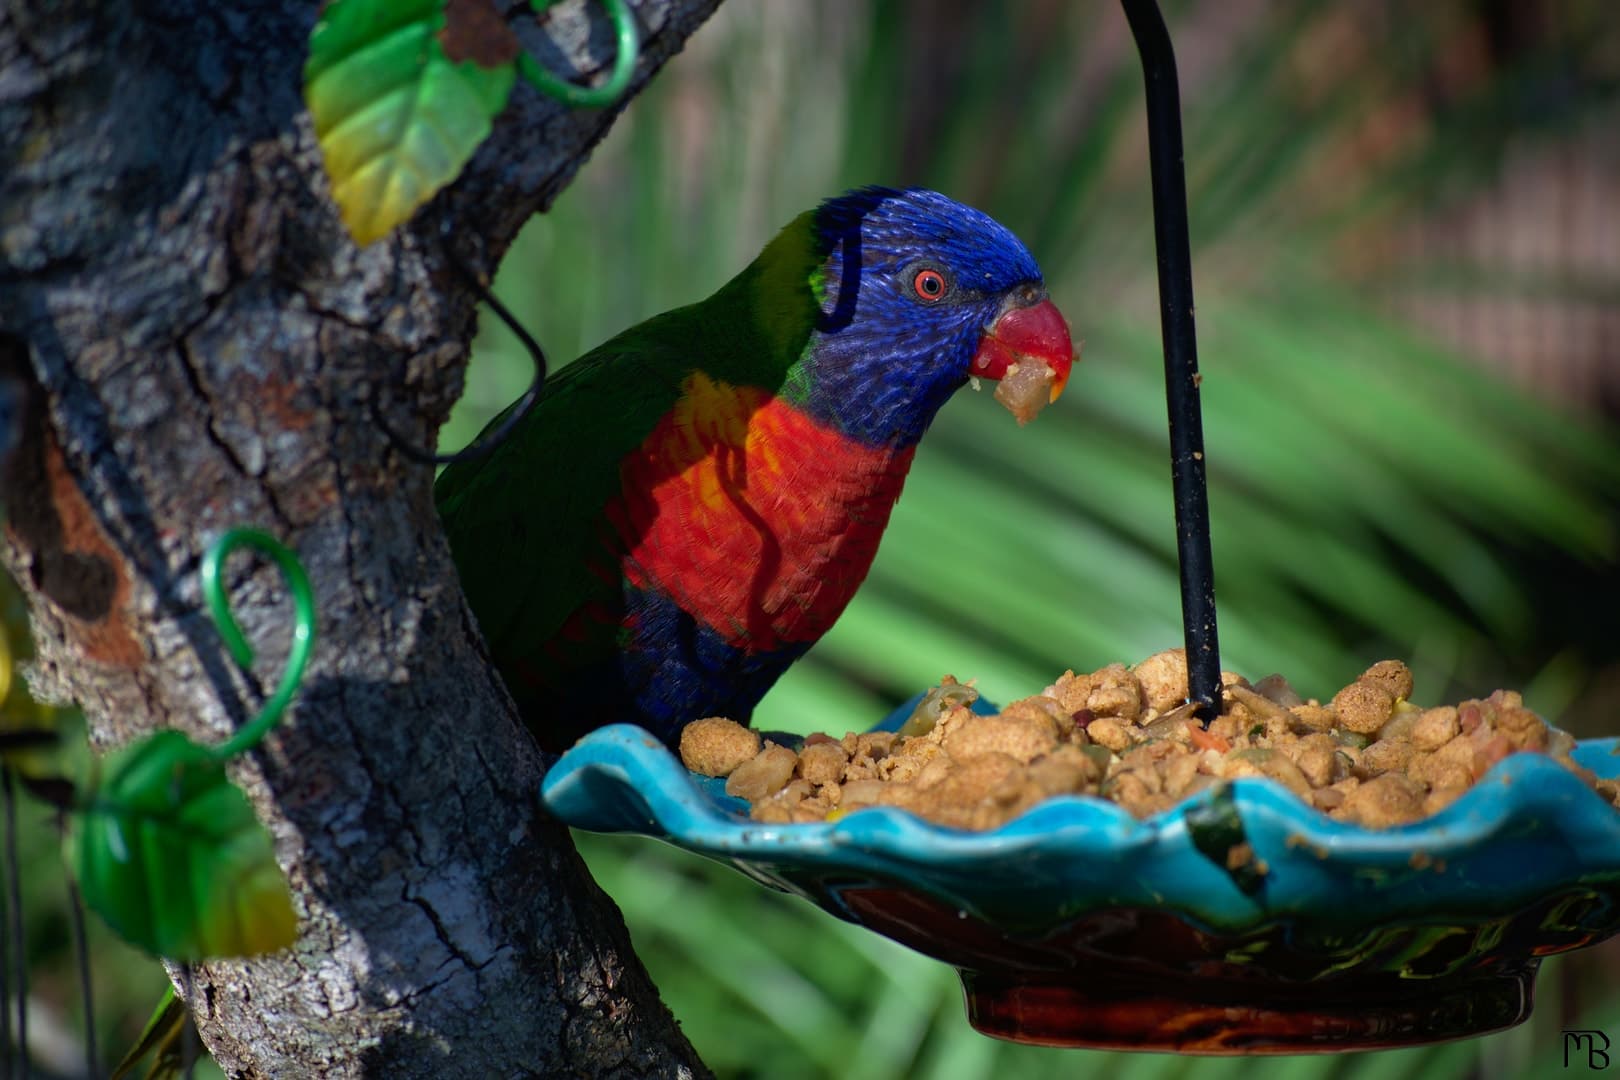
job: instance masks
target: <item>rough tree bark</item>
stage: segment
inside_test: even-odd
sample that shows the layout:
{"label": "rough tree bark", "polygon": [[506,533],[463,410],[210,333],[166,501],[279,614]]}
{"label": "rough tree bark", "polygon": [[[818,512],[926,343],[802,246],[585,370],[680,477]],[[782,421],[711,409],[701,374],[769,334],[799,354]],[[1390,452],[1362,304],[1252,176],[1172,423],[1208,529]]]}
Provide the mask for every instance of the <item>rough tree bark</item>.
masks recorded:
{"label": "rough tree bark", "polygon": [[[526,217],[549,202],[613,120],[613,110],[569,110],[522,88],[464,177],[400,235],[360,252],[346,239],[329,200],[300,93],[300,69],[317,4],[264,0],[108,4],[94,0],[5,0],[0,5],[0,367],[30,388],[24,434],[4,476],[5,558],[29,596],[40,655],[35,689],[81,703],[102,748],[168,725],[213,742],[247,718],[278,676],[291,622],[275,570],[247,559],[230,567],[233,603],[261,659],[252,677],[237,672],[202,609],[196,571],[205,546],[232,524],[261,524],[299,552],[318,590],[318,644],[301,696],[276,734],[234,772],[272,832],[302,920],[298,945],[275,956],[197,967],[190,997],[205,1043],[231,1076],[689,1075],[703,1070],[636,960],[618,912],[588,878],[563,829],[537,810],[542,760],[519,726],[463,601],[430,498],[431,471],[400,456],[370,417],[375,399],[394,427],[426,446],[459,391],[474,307],[440,253],[445,228],[465,261],[488,270]],[[597,72],[611,62],[611,36],[600,6],[575,0],[541,18],[514,0],[503,8],[527,47],[555,70]],[[707,16],[719,0],[636,0],[644,44],[638,88]]]}

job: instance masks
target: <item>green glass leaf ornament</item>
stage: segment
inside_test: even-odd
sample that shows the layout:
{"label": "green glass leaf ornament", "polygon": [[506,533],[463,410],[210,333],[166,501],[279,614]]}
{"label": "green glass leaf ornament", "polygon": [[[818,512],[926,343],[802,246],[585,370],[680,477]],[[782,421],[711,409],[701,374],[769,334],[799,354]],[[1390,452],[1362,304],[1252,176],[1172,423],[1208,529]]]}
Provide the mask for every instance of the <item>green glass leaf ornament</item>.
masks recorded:
{"label": "green glass leaf ornament", "polygon": [[[519,73],[538,90],[573,107],[604,107],[614,104],[623,96],[633,76],[639,56],[639,43],[633,14],[625,0],[603,0],[614,27],[616,50],[614,65],[605,82],[598,87],[584,87],[561,79],[549,72],[527,53],[520,54],[516,61]],[[542,14],[558,0],[532,0],[532,6]]]}
{"label": "green glass leaf ornament", "polygon": [[224,762],[255,747],[280,719],[299,686],[314,642],[315,606],[310,580],[294,554],[267,532],[245,527],[227,530],[205,552],[200,575],[205,599],[228,650],[244,667],[253,664],[253,652],[230,608],[222,578],[224,562],[239,547],[253,547],[276,563],[284,575],[295,617],[286,671],[261,712],[221,745],[206,749],[175,730],[160,731],[109,757],[83,802],[69,816],[69,854],[86,904],[129,942],[178,962],[272,951],[292,944],[297,928],[289,890],[275,861],[270,836],[258,822],[245,796],[227,780]]}
{"label": "green glass leaf ornament", "polygon": [[80,812],[71,816],[70,855],[86,903],[126,940],[157,955],[180,961],[260,953],[289,946],[296,937],[296,920],[288,887],[275,861],[269,834],[257,821],[245,796],[227,780],[222,760],[176,731],[165,729],[111,757],[107,776]]}
{"label": "green glass leaf ornament", "polygon": [[303,86],[334,196],[346,226],[358,244],[366,245],[387,234],[456,176],[491,129],[491,119],[504,107],[514,81],[519,47],[515,37],[486,0],[332,0],[313,29]]}

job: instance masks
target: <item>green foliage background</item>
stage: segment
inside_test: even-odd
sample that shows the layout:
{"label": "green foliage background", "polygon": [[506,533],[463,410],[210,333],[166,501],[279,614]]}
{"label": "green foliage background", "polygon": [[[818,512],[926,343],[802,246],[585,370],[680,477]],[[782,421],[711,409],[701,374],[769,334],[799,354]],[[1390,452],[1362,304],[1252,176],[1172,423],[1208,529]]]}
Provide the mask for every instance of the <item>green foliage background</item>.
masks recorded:
{"label": "green foliage background", "polygon": [[[1402,315],[1426,289],[1502,303],[1546,292],[1620,305],[1620,272],[1580,281],[1528,277],[1513,264],[1428,259],[1399,245],[1411,228],[1491,187],[1514,148],[1564,145],[1619,127],[1620,9],[1601,0],[1566,0],[1544,19],[1492,0],[1165,3],[1181,62],[1206,427],[1224,665],[1254,678],[1281,670],[1305,693],[1324,697],[1376,659],[1400,655],[1416,669],[1420,702],[1521,686],[1534,708],[1584,735],[1616,733],[1620,655],[1620,439],[1593,403],[1554,404],[1496,381]],[[783,223],[824,196],[864,183],[929,185],[995,214],[1030,244],[1086,352],[1064,399],[1023,430],[984,396],[959,394],[926,439],[870,580],[841,623],[761,706],[763,726],[804,731],[861,728],[947,671],[1004,700],[1038,691],[1063,670],[1138,659],[1180,640],[1140,76],[1123,17],[1113,2],[731,0],[632,106],[551,212],[533,221],[507,259],[496,288],[560,363],[646,316],[705,296],[742,267]],[[1255,1061],[1096,1054],[1012,1046],[971,1032],[950,969],[663,844],[580,835],[591,869],[624,910],[641,955],[703,1057],[722,1075],[788,1077],[1196,1076],[1539,1076],[1561,1061],[1559,1029],[1620,1027],[1620,951],[1607,945],[1545,964],[1534,1019],[1503,1035],[1416,1051]],[[70,1027],[76,1014],[50,827],[24,819],[31,972],[42,1007]],[[529,360],[487,316],[462,400],[441,441],[459,447],[526,385]],[[127,1048],[162,984],[154,968],[92,928],[106,1052]]]}

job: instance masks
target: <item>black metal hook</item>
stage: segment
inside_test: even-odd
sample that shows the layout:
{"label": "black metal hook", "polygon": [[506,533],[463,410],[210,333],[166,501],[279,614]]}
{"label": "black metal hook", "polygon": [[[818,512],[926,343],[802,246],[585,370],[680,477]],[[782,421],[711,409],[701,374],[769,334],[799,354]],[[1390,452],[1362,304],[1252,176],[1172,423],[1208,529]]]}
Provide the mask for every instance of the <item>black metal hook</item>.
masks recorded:
{"label": "black metal hook", "polygon": [[485,456],[505,440],[536,404],[547,379],[547,360],[540,345],[508,309],[446,243],[444,249],[447,262],[482,301],[487,304],[518,338],[531,356],[536,371],[528,388],[497,426],[471,445],[451,454],[438,454],[412,445],[388,424],[377,396],[372,399],[373,420],[399,452],[408,458],[421,464],[440,465],[470,460]]}
{"label": "black metal hook", "polygon": [[1183,146],[1177,73],[1169,33],[1155,0],[1120,0],[1139,51],[1144,74],[1148,120],[1153,211],[1158,269],[1182,606],[1191,700],[1200,703],[1196,713],[1206,722],[1219,712],[1221,681],[1199,389]]}

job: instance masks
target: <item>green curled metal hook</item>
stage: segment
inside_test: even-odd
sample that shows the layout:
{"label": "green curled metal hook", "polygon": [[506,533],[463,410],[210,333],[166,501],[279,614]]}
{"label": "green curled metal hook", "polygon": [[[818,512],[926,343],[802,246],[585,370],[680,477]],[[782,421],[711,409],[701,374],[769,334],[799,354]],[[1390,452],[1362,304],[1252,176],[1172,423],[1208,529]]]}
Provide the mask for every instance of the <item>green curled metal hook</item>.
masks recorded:
{"label": "green curled metal hook", "polygon": [[208,752],[216,760],[223,761],[254,748],[280,719],[301,681],[313,645],[315,621],[314,601],[310,582],[297,557],[277,540],[261,530],[240,527],[228,530],[206,551],[201,568],[201,589],[217,628],[233,658],[244,668],[252,665],[255,656],[232,612],[220,578],[223,565],[229,554],[242,547],[253,547],[277,562],[293,601],[296,619],[286,668],[277,688],[256,717],[231,738]]}
{"label": "green curled metal hook", "polygon": [[[574,107],[601,107],[613,104],[621,97],[628,86],[639,57],[639,45],[633,15],[626,0],[602,0],[614,23],[617,42],[615,65],[607,81],[596,88],[581,87],[556,77],[526,52],[518,54],[517,63],[519,73],[539,91]],[[535,11],[542,12],[556,0],[532,0]]]}

